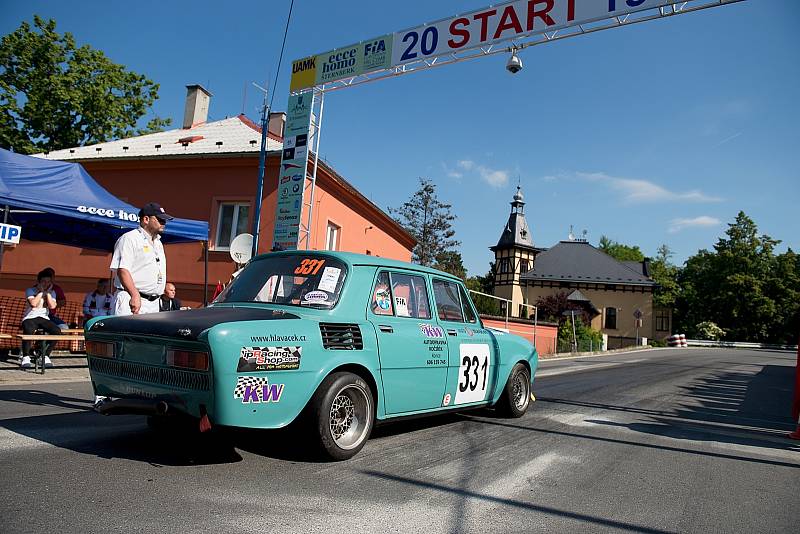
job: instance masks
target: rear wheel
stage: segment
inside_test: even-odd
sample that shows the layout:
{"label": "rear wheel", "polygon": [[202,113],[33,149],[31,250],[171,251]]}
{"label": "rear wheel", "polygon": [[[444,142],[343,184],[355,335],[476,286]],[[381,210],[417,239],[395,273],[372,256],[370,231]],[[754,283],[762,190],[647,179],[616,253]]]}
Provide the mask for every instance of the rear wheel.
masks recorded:
{"label": "rear wheel", "polygon": [[373,428],[375,413],[373,396],[368,384],[357,375],[347,372],[333,373],[325,378],[310,401],[310,428],[322,454],[329,459],[344,460],[353,457],[365,444]]}
{"label": "rear wheel", "polygon": [[530,374],[526,366],[521,363],[517,363],[512,369],[505,387],[497,404],[497,408],[498,412],[507,417],[516,418],[521,417],[527,411],[531,398],[531,393]]}

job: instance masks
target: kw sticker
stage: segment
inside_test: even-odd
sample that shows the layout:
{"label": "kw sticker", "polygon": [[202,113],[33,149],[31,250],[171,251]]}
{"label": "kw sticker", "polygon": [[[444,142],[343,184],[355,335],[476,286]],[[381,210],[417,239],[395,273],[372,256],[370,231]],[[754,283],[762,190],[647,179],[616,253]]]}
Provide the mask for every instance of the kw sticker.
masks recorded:
{"label": "kw sticker", "polygon": [[247,376],[243,377],[237,377],[237,383],[232,396],[237,399],[242,399],[242,404],[273,403],[279,402],[283,392],[284,384],[269,384],[267,377],[258,377]]}

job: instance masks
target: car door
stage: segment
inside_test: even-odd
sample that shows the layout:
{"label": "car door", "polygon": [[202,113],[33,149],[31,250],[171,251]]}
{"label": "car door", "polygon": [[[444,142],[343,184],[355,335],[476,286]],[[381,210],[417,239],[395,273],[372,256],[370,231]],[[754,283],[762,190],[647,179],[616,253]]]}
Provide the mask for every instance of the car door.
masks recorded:
{"label": "car door", "polygon": [[396,270],[380,270],[376,275],[371,294],[367,315],[377,334],[386,413],[397,414],[441,407],[447,376],[448,352],[444,331],[436,323],[431,314],[430,295],[425,276]]}
{"label": "car door", "polygon": [[481,326],[474,308],[462,284],[453,281],[433,277],[432,283],[438,321],[447,335],[449,353],[447,386],[443,402],[444,407],[485,402],[490,398],[494,389],[497,361],[494,340],[488,331]]}

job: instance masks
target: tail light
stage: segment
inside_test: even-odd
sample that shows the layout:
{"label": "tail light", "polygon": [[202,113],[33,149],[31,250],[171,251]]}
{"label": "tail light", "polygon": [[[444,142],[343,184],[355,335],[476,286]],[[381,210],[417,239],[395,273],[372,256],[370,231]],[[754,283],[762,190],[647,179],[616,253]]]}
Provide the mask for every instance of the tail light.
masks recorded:
{"label": "tail light", "polygon": [[174,367],[176,367],[204,371],[208,370],[209,356],[207,352],[201,352],[178,350],[167,350],[167,365]]}
{"label": "tail light", "polygon": [[85,343],[87,355],[95,357],[110,358],[115,358],[115,344],[112,342],[90,341],[86,341]]}

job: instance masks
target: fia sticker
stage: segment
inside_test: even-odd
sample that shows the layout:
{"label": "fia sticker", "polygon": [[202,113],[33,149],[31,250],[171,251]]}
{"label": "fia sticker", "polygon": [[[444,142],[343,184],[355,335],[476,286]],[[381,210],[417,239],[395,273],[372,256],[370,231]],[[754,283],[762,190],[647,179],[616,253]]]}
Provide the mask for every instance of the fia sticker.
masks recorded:
{"label": "fia sticker", "polygon": [[450,393],[446,393],[443,400],[443,406],[447,406],[449,405],[451,401],[451,397]]}
{"label": "fia sticker", "polygon": [[410,315],[407,304],[406,298],[397,296],[395,298],[396,313],[399,316],[409,317]]}

